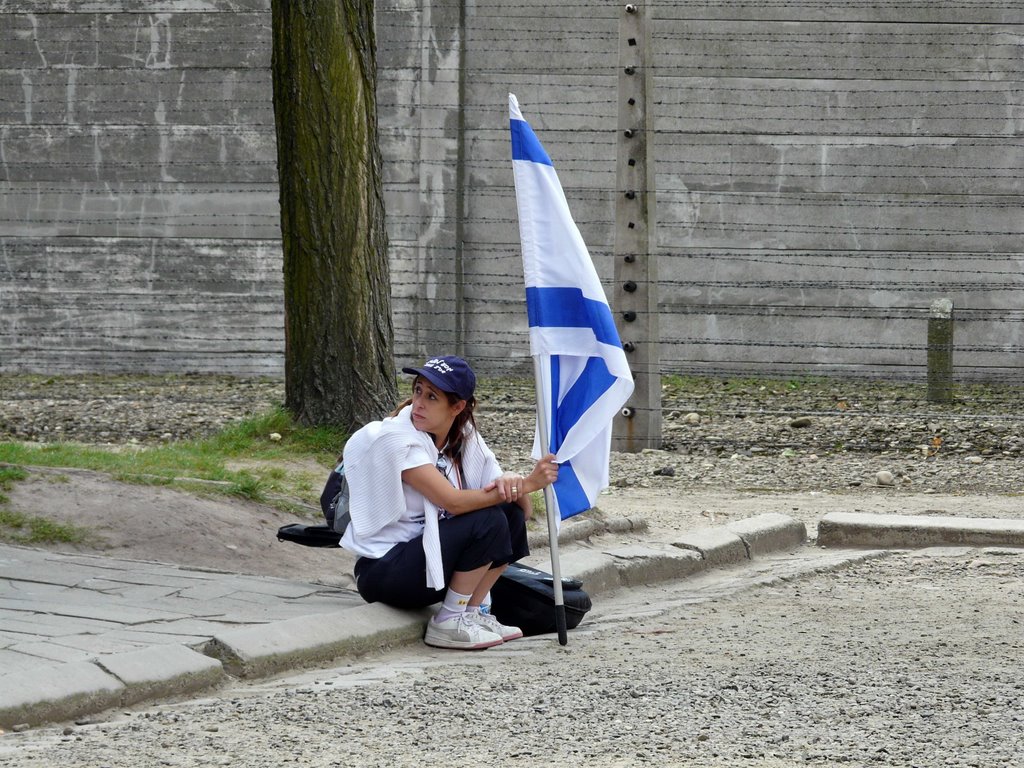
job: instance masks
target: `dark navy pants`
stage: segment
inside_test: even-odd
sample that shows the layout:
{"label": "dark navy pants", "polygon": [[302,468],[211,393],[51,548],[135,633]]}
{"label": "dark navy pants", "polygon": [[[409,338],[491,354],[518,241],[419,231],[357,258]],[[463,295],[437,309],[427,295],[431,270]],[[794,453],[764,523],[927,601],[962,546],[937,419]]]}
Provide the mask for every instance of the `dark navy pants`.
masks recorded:
{"label": "dark navy pants", "polygon": [[[529,554],[524,513],[518,505],[506,503],[440,520],[439,529],[445,584],[449,584],[454,573],[473,570],[487,564],[494,568],[516,561]],[[409,541],[397,544],[380,559],[362,557],[355,564],[356,585],[360,594],[368,603],[379,602],[401,609],[418,609],[443,601],[446,589],[434,590],[426,587],[426,562],[421,535]]]}

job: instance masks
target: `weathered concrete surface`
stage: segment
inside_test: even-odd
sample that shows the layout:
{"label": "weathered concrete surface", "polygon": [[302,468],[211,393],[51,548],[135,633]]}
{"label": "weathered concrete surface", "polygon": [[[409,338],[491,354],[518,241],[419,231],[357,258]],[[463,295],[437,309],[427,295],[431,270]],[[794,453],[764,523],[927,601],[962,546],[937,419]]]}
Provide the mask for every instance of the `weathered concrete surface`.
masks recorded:
{"label": "weathered concrete surface", "polygon": [[884,515],[836,512],[824,516],[818,526],[818,545],[834,547],[906,548],[918,548],[938,546],[999,546],[1024,547],[1024,520],[980,518]]}
{"label": "weathered concrete surface", "polygon": [[122,682],[125,688],[122,703],[127,705],[140,701],[176,696],[212,687],[223,681],[225,675],[220,661],[181,645],[166,644],[129,652],[96,657],[95,664]]}
{"label": "weathered concrete surface", "polygon": [[[177,695],[219,685],[227,675],[244,678],[258,677],[419,641],[430,611],[400,611],[380,605],[367,605],[352,591],[285,580],[209,572],[152,563],[49,553],[0,544],[0,728],[62,720],[139,701]],[[560,559],[562,575],[580,578],[590,595],[606,594],[627,587],[682,578],[770,553],[774,542],[785,551],[793,550],[792,539],[772,535],[783,525],[779,515],[764,515],[741,524],[745,534],[761,542],[751,555],[736,534],[682,536],[688,546],[674,546],[672,541],[644,540],[638,520],[625,525],[607,524],[606,531],[624,531],[570,541]],[[550,553],[542,549],[524,562],[550,571]],[[586,534],[585,526],[575,526],[577,534]]]}
{"label": "weathered concrete surface", "polygon": [[735,533],[723,527],[710,527],[685,534],[672,543],[677,547],[698,553],[703,561],[711,565],[728,564],[738,562],[748,557],[747,549],[742,538]]}
{"label": "weathered concrete surface", "polygon": [[100,711],[119,705],[125,692],[125,685],[95,664],[83,661],[49,666],[40,660],[33,668],[13,673],[6,672],[0,676],[0,727],[9,728],[21,724],[32,724],[69,719],[87,713]]}
{"label": "weathered concrete surface", "polygon": [[[718,372],[907,374],[924,342],[920,323],[937,291],[995,321],[968,325],[956,364],[995,376],[1008,374],[1006,348],[1019,343],[1012,323],[1000,321],[1019,289],[1024,147],[1018,132],[1024,69],[1016,43],[1024,16],[1018,3],[1004,0],[949,12],[922,3],[837,7],[833,4],[681,3],[650,26],[654,146],[663,369]],[[284,344],[275,137],[270,74],[270,12],[267,0],[162,1],[158,6],[132,0],[17,2],[0,9],[0,370],[58,373],[80,371],[199,371],[281,376]],[[376,3],[378,93],[398,359],[458,343],[484,374],[530,373],[504,98],[511,89],[554,160],[576,220],[615,305],[621,288],[612,284],[618,126],[618,25],[623,6],[563,8],[556,15],[540,2],[454,5],[387,0]],[[209,279],[227,269],[235,280]]]}
{"label": "weathered concrete surface", "polygon": [[728,523],[724,526],[739,537],[745,545],[748,557],[752,559],[764,553],[798,548],[807,540],[806,525],[788,516],[776,513],[769,513]]}
{"label": "weathered concrete surface", "polygon": [[204,653],[219,659],[231,674],[245,678],[257,677],[308,664],[327,661],[343,656],[353,656],[421,639],[430,611],[402,611],[377,604],[353,606],[341,612],[308,615],[269,624],[220,631],[203,648]]}

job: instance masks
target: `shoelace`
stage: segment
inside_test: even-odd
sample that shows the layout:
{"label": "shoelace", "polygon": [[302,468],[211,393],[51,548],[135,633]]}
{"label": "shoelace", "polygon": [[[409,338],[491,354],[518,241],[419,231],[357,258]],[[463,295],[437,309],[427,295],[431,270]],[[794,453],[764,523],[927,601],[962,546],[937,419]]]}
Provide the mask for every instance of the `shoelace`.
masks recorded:
{"label": "shoelace", "polygon": [[497,629],[498,624],[499,624],[495,618],[489,614],[481,612],[476,615],[480,618],[482,624],[488,628],[492,628]]}
{"label": "shoelace", "polygon": [[482,628],[466,611],[458,615],[459,627],[460,629],[466,631],[470,634],[474,634],[473,630],[479,632]]}
{"label": "shoelace", "polygon": [[500,636],[504,636],[504,633],[507,629],[498,619],[491,614],[487,613],[482,613],[478,614],[481,620],[479,623],[482,627],[491,632]]}

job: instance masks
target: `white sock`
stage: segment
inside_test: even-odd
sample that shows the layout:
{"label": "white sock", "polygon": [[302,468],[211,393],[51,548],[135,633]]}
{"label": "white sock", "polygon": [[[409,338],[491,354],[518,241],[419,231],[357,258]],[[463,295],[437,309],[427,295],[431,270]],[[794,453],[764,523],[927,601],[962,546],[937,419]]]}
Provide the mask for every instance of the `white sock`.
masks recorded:
{"label": "white sock", "polygon": [[449,588],[446,594],[441,608],[436,616],[437,621],[443,621],[466,611],[471,594],[460,594]]}
{"label": "white sock", "polygon": [[484,614],[491,614],[491,607],[492,601],[491,594],[489,591],[484,597],[479,608],[479,611]]}

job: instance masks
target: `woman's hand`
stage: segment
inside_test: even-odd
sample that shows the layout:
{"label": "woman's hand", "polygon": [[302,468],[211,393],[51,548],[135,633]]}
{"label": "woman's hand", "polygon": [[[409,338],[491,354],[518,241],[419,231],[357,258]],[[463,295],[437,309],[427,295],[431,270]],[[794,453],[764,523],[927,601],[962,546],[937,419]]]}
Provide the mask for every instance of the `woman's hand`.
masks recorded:
{"label": "woman's hand", "polygon": [[493,481],[493,487],[499,491],[503,501],[508,502],[518,501],[520,497],[525,497],[527,494],[524,484],[524,479],[522,475],[510,472],[506,472]]}
{"label": "woman's hand", "polygon": [[556,481],[558,477],[558,465],[554,454],[549,453],[540,459],[536,464],[532,472],[525,481],[528,486],[531,490],[540,490],[550,485]]}
{"label": "woman's hand", "polygon": [[529,476],[524,477],[515,473],[507,472],[495,480],[492,485],[500,493],[503,500],[507,502],[517,502],[525,499],[529,493],[543,489],[555,481],[558,475],[558,468],[554,454],[548,454],[538,461]]}

